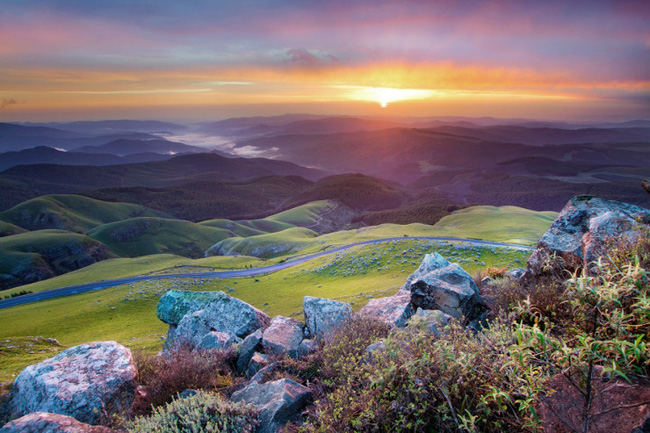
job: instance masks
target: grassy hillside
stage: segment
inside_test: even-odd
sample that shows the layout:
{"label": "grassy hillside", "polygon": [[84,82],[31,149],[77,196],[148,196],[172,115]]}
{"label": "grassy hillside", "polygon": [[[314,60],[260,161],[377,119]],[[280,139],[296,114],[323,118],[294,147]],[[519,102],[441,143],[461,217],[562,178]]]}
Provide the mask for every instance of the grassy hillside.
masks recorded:
{"label": "grassy hillside", "polygon": [[114,253],[124,257],[132,257],[155,254],[175,254],[190,257],[202,257],[206,249],[231,235],[228,230],[196,224],[188,221],[161,218],[139,217],[107,224],[88,231],[89,236],[109,246]]}
{"label": "grassy hillside", "polygon": [[15,225],[2,221],[0,221],[0,237],[10,236],[13,235],[21,233],[25,233],[27,230],[24,229]]}
{"label": "grassy hillside", "polygon": [[206,251],[206,255],[242,255],[269,258],[302,252],[313,245],[313,240],[319,235],[315,232],[304,227],[292,227],[279,232],[257,235],[245,238],[237,237],[225,239],[219,242]]}
{"label": "grassy hillside", "polygon": [[28,230],[51,229],[67,230],[80,233],[84,233],[93,228],[103,224],[135,217],[159,217],[163,215],[141,206],[127,203],[111,203],[77,195],[50,195],[28,200],[0,214],[0,219]]}
{"label": "grassy hillside", "polygon": [[[302,299],[306,295],[330,298],[352,303],[355,309],[361,308],[370,298],[391,295],[403,284],[407,276],[419,266],[424,254],[435,251],[452,258],[471,273],[488,266],[515,267],[526,259],[528,252],[478,247],[456,243],[440,243],[407,239],[399,241],[357,248],[335,255],[314,260],[298,267],[258,277],[227,279],[172,279],[124,285],[100,291],[46,301],[0,310],[0,324],[0,381],[12,379],[25,366],[51,356],[50,352],[44,353],[28,350],[29,336],[56,338],[67,347],[95,340],[115,340],[133,349],[142,349],[155,353],[162,347],[161,337],[166,336],[167,326],[156,318],[155,311],[158,299],[168,289],[199,290],[222,290],[266,311],[271,316],[281,314],[302,320]],[[243,267],[249,264],[260,265],[259,261],[247,257],[237,258],[214,257],[195,261],[167,256],[148,257],[134,259],[118,259],[96,264],[86,269],[25,287],[30,290],[57,282],[76,283],[83,282],[82,274],[112,277],[111,269],[119,276],[120,269],[136,271],[141,264],[148,272],[159,266],[169,271],[169,265],[181,263]],[[221,262],[233,259],[237,262]]]}

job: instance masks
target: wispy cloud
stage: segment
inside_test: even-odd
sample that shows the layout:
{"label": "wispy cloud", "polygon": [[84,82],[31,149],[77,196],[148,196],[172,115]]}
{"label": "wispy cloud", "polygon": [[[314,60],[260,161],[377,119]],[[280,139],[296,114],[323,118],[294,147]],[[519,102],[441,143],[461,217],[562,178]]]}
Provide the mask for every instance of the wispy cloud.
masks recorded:
{"label": "wispy cloud", "polygon": [[19,102],[12,98],[4,98],[0,99],[0,108],[3,109],[10,106],[18,104],[18,103]]}

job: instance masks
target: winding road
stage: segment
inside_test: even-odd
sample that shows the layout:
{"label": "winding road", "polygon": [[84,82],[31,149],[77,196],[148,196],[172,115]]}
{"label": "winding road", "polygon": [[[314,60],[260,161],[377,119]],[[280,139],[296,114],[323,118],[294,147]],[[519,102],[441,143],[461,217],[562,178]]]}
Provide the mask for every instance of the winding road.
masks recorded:
{"label": "winding road", "polygon": [[184,273],[136,276],[102,281],[58,288],[11,298],[0,301],[0,309],[11,307],[43,300],[100,290],[120,285],[143,281],[173,278],[224,278],[245,277],[275,272],[295,266],[317,258],[337,253],[354,247],[394,241],[409,240],[424,240],[462,242],[483,246],[504,247],[523,250],[533,250],[533,247],[520,245],[461,238],[451,237],[423,237],[409,236],[407,237],[396,237],[376,239],[358,242],[337,247],[313,254],[301,257],[272,265],[248,269],[205,272]]}

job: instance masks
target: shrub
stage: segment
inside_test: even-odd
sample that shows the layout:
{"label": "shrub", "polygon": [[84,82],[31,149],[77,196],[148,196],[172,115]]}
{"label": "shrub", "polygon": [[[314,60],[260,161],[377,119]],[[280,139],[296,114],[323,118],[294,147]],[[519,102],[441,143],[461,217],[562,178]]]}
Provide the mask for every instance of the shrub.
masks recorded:
{"label": "shrub", "polygon": [[179,393],[187,389],[205,389],[212,390],[225,388],[234,385],[236,380],[233,365],[235,357],[235,350],[193,352],[187,348],[181,347],[162,356],[156,356],[136,351],[134,357],[139,373],[139,383],[145,387],[145,392],[138,395],[132,409],[135,415],[148,414],[154,407],[170,402]]}
{"label": "shrub", "polygon": [[507,267],[501,268],[497,268],[487,267],[486,273],[488,277],[495,278],[502,278],[506,275],[505,274],[508,269]]}
{"label": "shrub", "polygon": [[162,407],[156,408],[151,416],[138,418],[128,424],[128,432],[163,433],[248,433],[253,431],[256,424],[257,413],[251,406],[230,402],[217,395],[206,392],[198,392],[196,395],[181,399],[177,399]]}

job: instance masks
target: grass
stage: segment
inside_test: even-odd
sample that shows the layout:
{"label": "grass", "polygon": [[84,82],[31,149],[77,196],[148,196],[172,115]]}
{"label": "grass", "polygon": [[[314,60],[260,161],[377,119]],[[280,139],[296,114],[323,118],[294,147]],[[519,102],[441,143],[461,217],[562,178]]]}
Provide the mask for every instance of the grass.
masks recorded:
{"label": "grass", "polygon": [[13,224],[8,223],[3,221],[0,221],[0,237],[4,237],[26,232],[26,230]]}
{"label": "grass", "polygon": [[158,217],[162,215],[139,205],[124,203],[111,203],[93,199],[82,196],[69,194],[71,195],[55,195],[43,196],[23,202],[0,214],[0,219],[28,230],[43,229],[60,229],[80,233],[84,233],[93,228],[107,223],[140,216]]}
{"label": "grass", "polygon": [[116,254],[123,257],[134,257],[155,254],[175,254],[190,257],[201,257],[209,247],[231,235],[227,229],[205,226],[183,220],[144,217],[140,217],[102,225],[88,232],[89,236],[107,245]]}
{"label": "grass", "polygon": [[[407,239],[398,241],[359,247],[334,255],[313,260],[301,266],[262,276],[230,279],[171,279],[123,285],[97,292],[93,292],[0,310],[0,341],[15,341],[32,336],[55,338],[67,347],[90,341],[115,340],[133,349],[143,349],[152,353],[160,350],[168,327],[156,318],[155,310],[159,297],[168,289],[201,290],[222,290],[263,310],[272,317],[279,314],[302,319],[302,300],[305,295],[324,297],[353,303],[353,309],[361,308],[370,298],[393,295],[419,265],[425,253],[437,251],[462,265],[470,273],[486,267],[516,267],[526,259],[528,253],[500,248],[478,247],[469,244],[423,241]],[[108,274],[109,268],[119,269],[122,264],[127,264],[126,271],[139,269],[153,270],[157,267],[169,267],[186,259],[171,256],[157,257],[152,256],[121,262],[117,259],[100,263],[86,269],[96,272],[106,265],[104,276]],[[10,380],[27,365],[52,355],[46,353],[8,352],[0,348],[0,381]],[[252,258],[234,258],[216,257],[189,262],[216,265],[212,260],[235,260],[231,263],[219,262],[223,265],[245,267],[259,261]],[[78,271],[49,281],[77,278],[83,271]]]}

